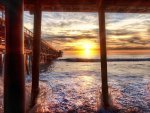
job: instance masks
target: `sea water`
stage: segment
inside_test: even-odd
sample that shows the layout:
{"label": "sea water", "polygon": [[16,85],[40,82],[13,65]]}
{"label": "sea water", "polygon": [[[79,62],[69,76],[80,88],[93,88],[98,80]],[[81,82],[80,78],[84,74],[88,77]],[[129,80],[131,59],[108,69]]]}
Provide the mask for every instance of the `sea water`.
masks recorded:
{"label": "sea water", "polygon": [[[41,69],[40,78],[40,92],[37,104],[34,111],[41,113],[69,113],[93,113],[98,110],[101,103],[101,73],[100,62],[74,62],[58,61],[54,61],[54,62]],[[112,62],[108,62],[108,76],[109,94],[111,102],[111,106],[118,110],[119,113],[150,113],[150,61],[133,61],[135,62],[129,61],[114,61]],[[29,78],[27,84],[30,84],[30,80]],[[138,57],[133,57],[136,58]],[[142,57],[145,58],[147,57]]]}

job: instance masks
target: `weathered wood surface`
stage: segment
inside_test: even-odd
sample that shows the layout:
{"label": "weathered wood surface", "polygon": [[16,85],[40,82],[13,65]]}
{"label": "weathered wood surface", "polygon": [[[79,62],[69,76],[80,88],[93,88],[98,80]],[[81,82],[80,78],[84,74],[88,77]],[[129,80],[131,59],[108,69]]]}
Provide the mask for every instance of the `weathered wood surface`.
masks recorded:
{"label": "weathered wood surface", "polygon": [[[42,10],[45,11],[68,12],[98,12],[99,7],[99,3],[103,0],[41,0]],[[106,4],[105,8],[105,12],[130,12],[139,13],[137,12],[144,13],[150,13],[150,0],[105,0]],[[34,0],[25,0],[25,10],[29,10],[32,11],[34,9],[33,4],[34,4]]]}
{"label": "weathered wood surface", "polygon": [[8,5],[7,5],[5,14],[6,26],[6,31],[5,44],[6,47],[5,51],[4,72],[4,113],[25,113],[25,87],[24,68],[24,48],[23,39],[24,41],[23,32],[23,11],[24,1],[22,0],[6,0],[8,1]]}
{"label": "weathered wood surface", "polygon": [[[99,2],[100,4],[102,0],[40,0],[42,6],[42,10],[45,11],[62,12],[98,12],[99,6]],[[105,12],[115,12],[132,13],[150,13],[150,0],[105,0],[106,4],[105,8]],[[25,4],[24,10],[33,12],[34,8],[34,1],[36,0],[24,0],[24,6]],[[6,4],[6,2],[0,2],[0,10],[3,10],[4,8],[4,4]],[[3,3],[3,7],[2,5]]]}

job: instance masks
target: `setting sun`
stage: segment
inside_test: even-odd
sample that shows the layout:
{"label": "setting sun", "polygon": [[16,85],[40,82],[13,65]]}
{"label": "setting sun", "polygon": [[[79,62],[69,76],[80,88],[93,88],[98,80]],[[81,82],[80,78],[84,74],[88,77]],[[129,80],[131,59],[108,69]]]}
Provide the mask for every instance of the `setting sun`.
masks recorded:
{"label": "setting sun", "polygon": [[92,41],[85,40],[81,40],[76,43],[76,44],[80,46],[75,46],[79,49],[79,53],[78,54],[83,57],[88,58],[94,57],[96,55],[96,51],[97,47],[96,43],[95,43]]}
{"label": "setting sun", "polygon": [[92,54],[93,49],[92,51],[93,47],[94,49],[94,44],[91,42],[83,42],[83,53],[86,53],[84,54],[90,56],[88,55]]}

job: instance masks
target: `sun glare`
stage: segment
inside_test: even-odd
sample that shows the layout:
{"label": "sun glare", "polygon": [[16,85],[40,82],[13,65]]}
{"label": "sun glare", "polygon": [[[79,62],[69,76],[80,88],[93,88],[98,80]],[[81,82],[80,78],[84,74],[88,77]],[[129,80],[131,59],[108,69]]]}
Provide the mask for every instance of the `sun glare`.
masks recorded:
{"label": "sun glare", "polygon": [[96,52],[96,48],[97,48],[95,43],[91,41],[86,40],[82,40],[79,42],[77,43],[81,46],[79,47],[80,51],[79,53],[82,57],[89,58],[90,58],[94,56]]}
{"label": "sun glare", "polygon": [[92,47],[91,43],[83,43],[83,51],[85,54],[86,55],[90,55],[92,51]]}

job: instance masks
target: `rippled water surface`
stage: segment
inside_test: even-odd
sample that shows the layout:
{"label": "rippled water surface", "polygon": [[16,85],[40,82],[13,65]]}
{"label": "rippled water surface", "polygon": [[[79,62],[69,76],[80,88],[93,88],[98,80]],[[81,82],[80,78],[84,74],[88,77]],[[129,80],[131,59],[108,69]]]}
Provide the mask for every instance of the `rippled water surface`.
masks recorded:
{"label": "rippled water surface", "polygon": [[[92,113],[96,111],[101,103],[101,99],[99,98],[101,95],[101,80],[100,63],[96,62],[73,62],[55,61],[52,65],[48,65],[47,68],[42,69],[40,76],[40,93],[37,106],[36,107],[36,112],[44,112],[57,113],[55,112],[64,113],[68,112],[73,113],[79,112],[77,113]],[[109,91],[111,100],[114,107],[118,109],[121,113],[125,112],[144,113],[150,113],[150,64],[149,60],[144,62],[108,62],[108,71]]]}

